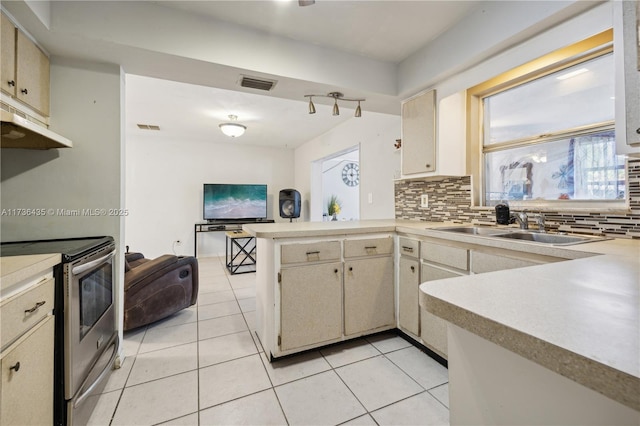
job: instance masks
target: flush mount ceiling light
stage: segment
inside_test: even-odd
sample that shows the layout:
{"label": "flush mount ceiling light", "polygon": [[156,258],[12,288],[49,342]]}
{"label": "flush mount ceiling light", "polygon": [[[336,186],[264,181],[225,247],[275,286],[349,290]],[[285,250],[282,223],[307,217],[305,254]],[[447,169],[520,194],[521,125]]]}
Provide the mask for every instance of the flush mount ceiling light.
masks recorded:
{"label": "flush mount ceiling light", "polygon": [[229,115],[230,122],[220,124],[219,127],[224,134],[230,137],[238,137],[244,134],[247,127],[234,121],[238,120],[236,115]]}
{"label": "flush mount ceiling light", "polygon": [[313,97],[325,97],[334,99],[334,103],[332,111],[332,115],[336,116],[340,114],[339,110],[338,101],[357,102],[358,104],[356,108],[354,116],[357,117],[361,117],[361,108],[360,103],[365,101],[367,99],[350,98],[346,98],[343,93],[337,92],[331,92],[327,94],[308,94],[303,96],[309,98],[309,114],[315,114],[316,110],[312,100]]}

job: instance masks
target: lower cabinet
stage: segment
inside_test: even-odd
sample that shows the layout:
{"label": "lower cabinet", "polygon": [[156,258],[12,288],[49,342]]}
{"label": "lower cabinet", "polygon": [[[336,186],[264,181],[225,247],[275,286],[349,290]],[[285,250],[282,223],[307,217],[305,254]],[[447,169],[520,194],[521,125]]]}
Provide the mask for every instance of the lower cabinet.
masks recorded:
{"label": "lower cabinet", "polygon": [[[422,308],[420,308],[420,336],[425,345],[443,357],[448,359],[447,336],[447,325],[446,321]],[[458,277],[466,274],[441,268],[425,263],[421,264],[421,272],[422,282]]]}
{"label": "lower cabinet", "polygon": [[416,336],[420,336],[420,308],[417,302],[419,299],[420,271],[420,264],[418,260],[401,256],[399,262],[398,311],[398,323],[401,330],[409,332]]}
{"label": "lower cabinet", "polygon": [[[263,282],[263,274],[267,275],[266,268],[258,269],[258,286],[261,294],[257,298],[257,315],[261,317],[261,321],[272,322],[276,330],[275,335],[263,327],[259,327],[259,338],[272,357],[276,357],[378,331],[395,328],[394,245],[392,235],[384,235],[378,238],[350,238],[339,240],[323,240],[294,242],[276,245],[274,249],[280,252],[279,262],[276,266],[277,288],[273,293],[269,293],[270,286]],[[272,306],[276,309],[273,316],[266,311]]]}
{"label": "lower cabinet", "polygon": [[342,261],[322,264],[294,267],[281,269],[281,277],[280,348],[284,351],[340,338],[342,334],[342,292],[343,288],[342,281],[343,269]]}
{"label": "lower cabinet", "polygon": [[387,326],[393,326],[395,322],[394,295],[394,268],[392,256],[374,258],[345,261],[344,284],[345,324],[345,336],[361,333]]}
{"label": "lower cabinet", "polygon": [[42,425],[51,424],[53,417],[53,379],[54,317],[50,315],[45,319],[32,328],[4,351],[0,360],[1,377],[0,396],[0,425]]}

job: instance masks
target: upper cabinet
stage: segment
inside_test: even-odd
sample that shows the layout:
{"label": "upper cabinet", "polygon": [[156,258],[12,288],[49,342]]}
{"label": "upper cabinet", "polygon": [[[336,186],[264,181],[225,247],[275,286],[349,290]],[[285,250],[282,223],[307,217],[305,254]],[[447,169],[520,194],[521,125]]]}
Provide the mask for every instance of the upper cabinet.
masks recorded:
{"label": "upper cabinet", "polygon": [[619,154],[640,154],[640,37],[639,33],[640,3],[632,1],[613,2],[615,15],[614,28],[614,50],[616,54],[616,125],[617,149]]}
{"label": "upper cabinet", "polygon": [[421,94],[406,101],[402,105],[402,175],[410,175],[436,171],[435,122],[436,118],[435,113],[435,91],[433,90]]}
{"label": "upper cabinet", "polygon": [[16,34],[16,29],[14,26],[4,14],[1,14],[0,27],[0,31],[1,55],[2,59],[0,62],[0,82],[2,91],[14,97],[16,92],[15,86],[16,82],[15,72],[16,54],[15,56]]}
{"label": "upper cabinet", "polygon": [[50,67],[48,58],[22,31],[18,30],[10,20],[3,14],[1,22],[1,34],[2,38],[1,47],[2,64],[0,71],[1,90],[31,108],[38,113],[49,117]]}
{"label": "upper cabinet", "polygon": [[418,95],[405,101],[402,106],[402,178],[416,178],[436,176],[462,176],[466,174],[466,163],[465,159],[466,145],[466,113],[465,92],[454,93],[438,101],[435,89]]}

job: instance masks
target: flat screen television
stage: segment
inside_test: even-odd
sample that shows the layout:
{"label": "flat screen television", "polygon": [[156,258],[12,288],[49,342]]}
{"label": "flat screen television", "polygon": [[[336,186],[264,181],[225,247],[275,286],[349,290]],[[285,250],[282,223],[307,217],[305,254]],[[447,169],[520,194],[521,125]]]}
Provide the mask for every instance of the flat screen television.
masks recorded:
{"label": "flat screen television", "polygon": [[208,221],[235,220],[255,220],[267,218],[267,185],[261,184],[204,184],[203,195],[203,218]]}

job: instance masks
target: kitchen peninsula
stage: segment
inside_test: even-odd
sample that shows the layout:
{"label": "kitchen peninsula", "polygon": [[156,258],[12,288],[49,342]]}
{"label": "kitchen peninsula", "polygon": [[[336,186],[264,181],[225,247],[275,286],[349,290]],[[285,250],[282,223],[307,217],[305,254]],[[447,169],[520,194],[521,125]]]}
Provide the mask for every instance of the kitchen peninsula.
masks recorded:
{"label": "kitchen peninsula", "polygon": [[[288,308],[281,296],[284,245],[297,244],[301,256],[293,266],[303,266],[308,260],[315,265],[331,264],[328,275],[346,276],[349,260],[345,242],[364,240],[358,260],[371,256],[379,261],[387,255],[381,245],[385,238],[393,237],[395,265],[399,260],[398,237],[434,240],[450,244],[471,244],[497,250],[512,250],[557,259],[551,263],[534,262],[532,266],[427,282],[420,286],[420,306],[448,322],[448,353],[452,423],[535,423],[572,422],[602,423],[604,416],[610,422],[639,424],[640,411],[640,241],[619,239],[564,246],[549,245],[443,232],[437,228],[448,224],[411,221],[381,220],[375,221],[262,224],[245,225],[243,229],[256,237],[258,245],[257,288],[257,332],[266,353],[272,358],[350,338],[342,323],[339,330],[312,343],[305,342],[299,347],[282,348],[281,316]],[[356,332],[355,336],[397,327],[382,321],[370,329]],[[312,333],[326,324],[325,317],[302,325]],[[333,243],[318,250],[306,249],[304,244]],[[317,286],[312,298],[320,305]],[[341,307],[332,314],[339,318]],[[398,302],[394,301],[397,319]],[[340,293],[334,300],[342,301]],[[398,280],[397,269],[392,275]]]}

